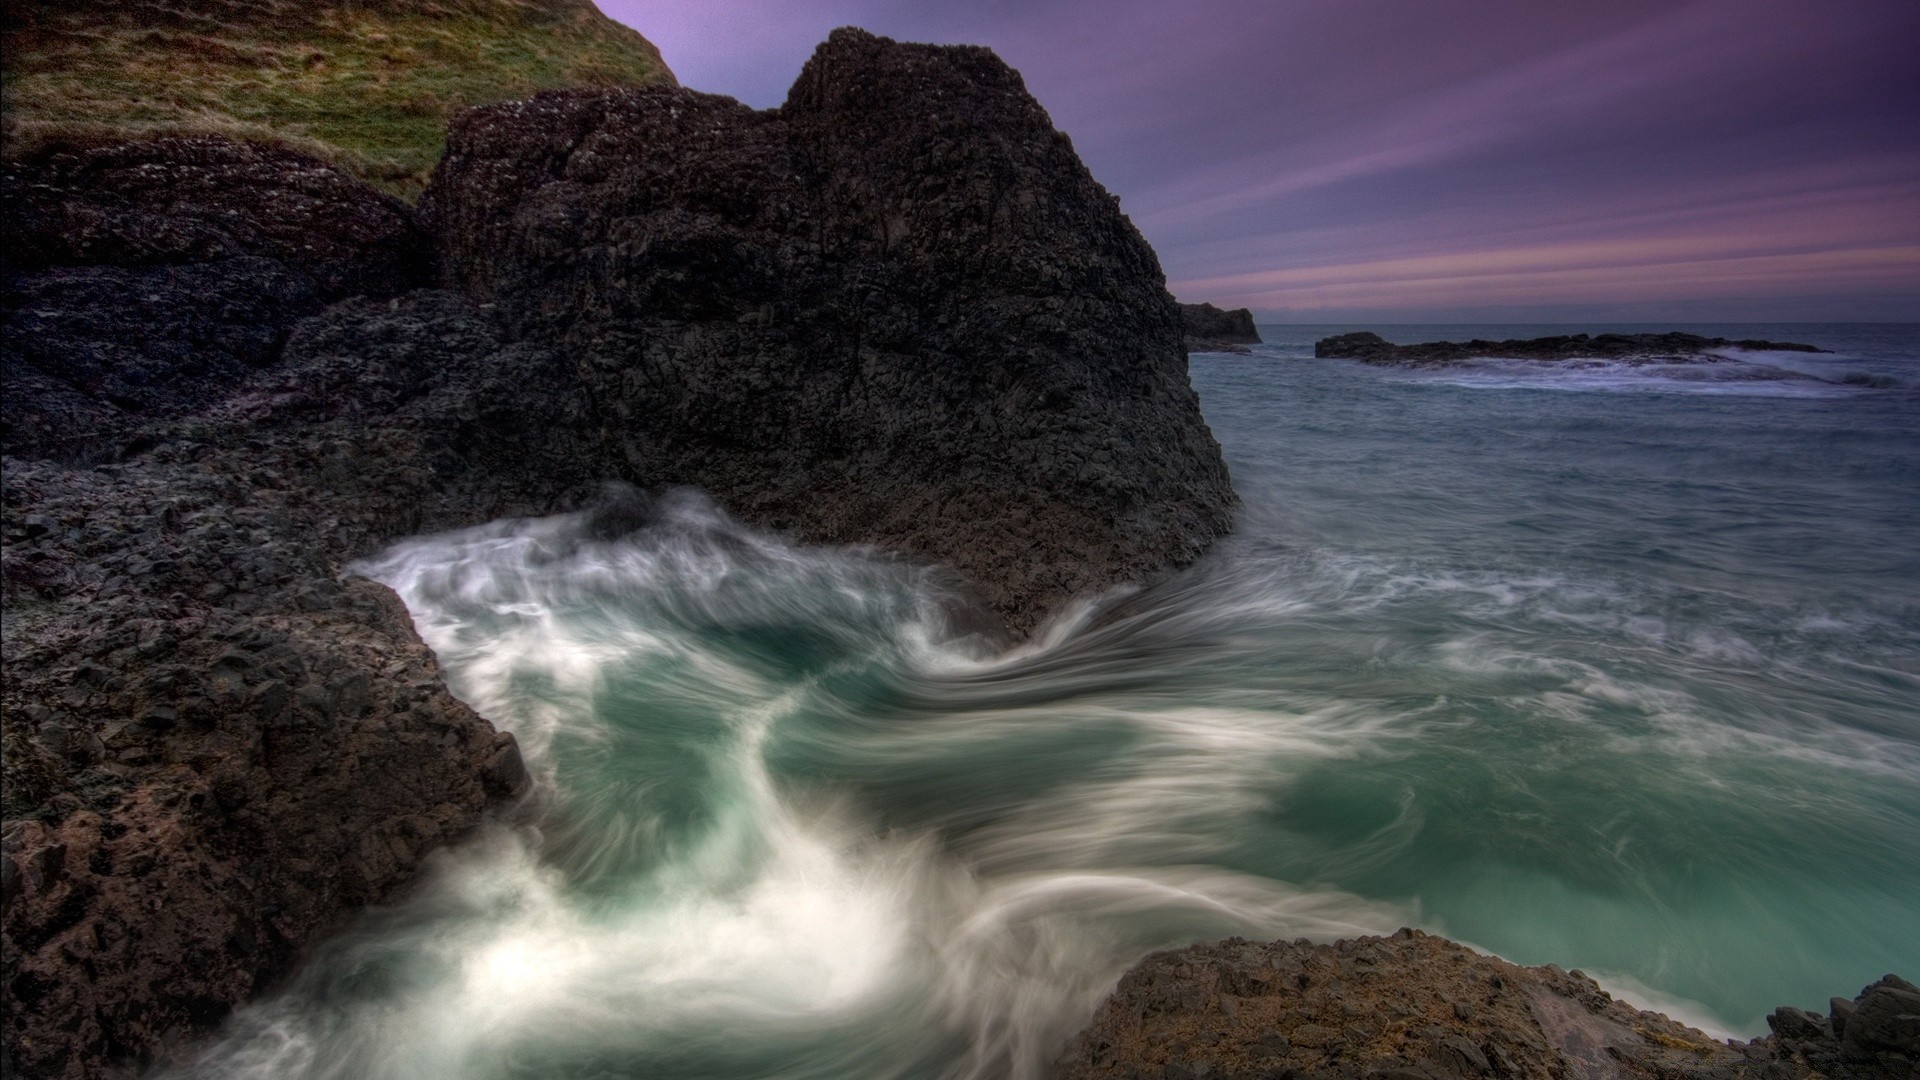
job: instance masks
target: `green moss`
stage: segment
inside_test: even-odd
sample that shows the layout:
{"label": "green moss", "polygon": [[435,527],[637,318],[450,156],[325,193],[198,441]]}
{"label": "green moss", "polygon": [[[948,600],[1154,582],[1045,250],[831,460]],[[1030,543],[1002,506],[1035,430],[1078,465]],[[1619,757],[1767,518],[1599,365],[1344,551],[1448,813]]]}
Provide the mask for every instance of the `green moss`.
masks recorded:
{"label": "green moss", "polygon": [[180,133],[210,133],[275,141],[335,161],[398,195],[417,195],[441,153],[447,116],[461,108],[562,87],[673,83],[672,74],[641,35],[606,18],[587,0],[489,0],[233,5],[214,0],[195,0],[182,6],[29,3],[11,14],[5,37],[4,104],[8,155],[27,154],[44,145]]}

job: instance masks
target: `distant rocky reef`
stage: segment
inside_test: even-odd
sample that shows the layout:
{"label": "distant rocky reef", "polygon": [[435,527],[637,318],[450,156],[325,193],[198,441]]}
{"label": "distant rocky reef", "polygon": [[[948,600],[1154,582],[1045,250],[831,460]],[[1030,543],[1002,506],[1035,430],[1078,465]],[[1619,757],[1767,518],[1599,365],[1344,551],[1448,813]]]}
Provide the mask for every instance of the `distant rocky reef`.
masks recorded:
{"label": "distant rocky reef", "polygon": [[1250,308],[1226,310],[1207,303],[1192,304],[1180,303],[1180,309],[1186,348],[1191,352],[1224,352],[1246,354],[1251,352],[1244,346],[1263,343],[1253,323]]}
{"label": "distant rocky reef", "polygon": [[338,168],[285,149],[203,137],[54,150],[6,164],[0,342],[5,662],[1,1072],[79,1079],[135,1070],[282,978],[317,939],[408,884],[428,852],[464,834],[528,787],[516,744],[451,696],[395,596],[343,573],[346,564],[408,534],[591,505],[604,481],[702,487],[743,520],[807,542],[860,544],[949,568],[957,606],[974,597],[973,623],[1024,632],[1072,597],[1147,579],[1194,559],[1233,521],[1229,477],[1187,378],[1180,317],[1153,253],[1008,67],[986,49],[905,45],[846,29],[820,47],[780,110],[664,86],[561,92],[461,114],[420,212]]}
{"label": "distant rocky reef", "polygon": [[1735,340],[1676,332],[1631,334],[1569,335],[1495,341],[1476,339],[1465,342],[1438,341],[1399,346],[1372,332],[1355,332],[1322,339],[1315,344],[1315,357],[1352,359],[1374,364],[1413,367],[1442,367],[1477,359],[1516,359],[1542,361],[1600,360],[1629,363],[1677,363],[1720,360],[1725,350],[1776,351],[1815,353],[1827,351],[1812,345],[1751,339]]}
{"label": "distant rocky reef", "polygon": [[1910,1080],[1920,1068],[1920,988],[1889,974],[1851,999],[1833,997],[1828,1015],[1782,1007],[1767,1018],[1773,1034],[1747,1042],[1722,1042],[1661,1015],[1618,1002],[1580,971],[1518,966],[1407,928],[1390,937],[1365,937],[1330,944],[1225,942],[1154,954],[1128,973],[1054,1067],[1053,1080],[1275,1080],[1280,1077],[1373,1080],[1469,1080],[1486,1077],[1562,1080],[1573,1077],[1615,1080]]}

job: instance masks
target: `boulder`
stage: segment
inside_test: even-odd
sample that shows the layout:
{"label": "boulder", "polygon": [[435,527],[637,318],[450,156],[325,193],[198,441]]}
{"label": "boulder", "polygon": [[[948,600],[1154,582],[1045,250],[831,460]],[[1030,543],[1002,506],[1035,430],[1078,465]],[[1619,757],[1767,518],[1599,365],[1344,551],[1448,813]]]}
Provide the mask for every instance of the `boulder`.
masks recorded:
{"label": "boulder", "polygon": [[460,114],[422,206],[434,222],[445,283],[495,307],[509,334],[568,354],[598,409],[591,432],[633,483],[698,485],[743,519],[814,542],[872,544],[959,569],[1013,628],[1026,629],[1067,600],[1190,562],[1230,526],[1235,496],[1186,374],[1180,318],[1153,253],[1007,66],[985,48],[908,45],[843,28],[817,50],[780,109],[757,112],[730,99],[665,87],[555,93]]}
{"label": "boulder", "polygon": [[1907,1080],[1919,1059],[1914,1042],[1920,998],[1905,981],[1889,975],[1851,1000],[1834,998],[1834,1020],[1786,1006],[1767,1017],[1775,1034],[1746,1043],[1722,1042],[1659,1014],[1615,1000],[1582,972],[1514,965],[1438,937],[1405,928],[1388,938],[1365,937],[1330,943],[1225,941],[1154,954],[1129,971],[1053,1067],[1056,1080],[1158,1076],[1172,1069],[1219,1077],[1341,1077],[1413,1080],[1477,1077],[1610,1077],[1622,1080],[1801,1080]]}

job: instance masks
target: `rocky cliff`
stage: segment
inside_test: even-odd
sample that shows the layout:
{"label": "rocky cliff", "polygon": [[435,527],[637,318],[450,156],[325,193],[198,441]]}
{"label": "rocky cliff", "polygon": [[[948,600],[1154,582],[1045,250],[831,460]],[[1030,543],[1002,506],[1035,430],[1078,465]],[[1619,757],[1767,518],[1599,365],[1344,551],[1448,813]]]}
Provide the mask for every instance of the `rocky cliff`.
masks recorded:
{"label": "rocky cliff", "polygon": [[1225,310],[1208,303],[1190,304],[1181,303],[1180,308],[1187,348],[1191,351],[1246,353],[1245,345],[1260,344],[1261,339],[1254,325],[1250,308]]}
{"label": "rocky cliff", "polygon": [[909,46],[846,30],[821,47],[783,108],[766,112],[673,88],[559,93],[462,115],[421,217],[339,169],[282,148],[193,138],[38,152],[4,172],[9,257],[0,291],[4,474],[4,922],[5,1067],[9,1075],[87,1077],[138,1064],[207,1028],[286,971],[316,938],[409,882],[425,853],[472,828],[527,784],[515,745],[450,696],[395,598],[342,572],[349,561],[406,534],[580,505],[607,479],[704,486],[745,519],[811,540],[871,544],[959,568],[1009,624],[1026,628],[1071,595],[1138,580],[1193,558],[1230,523],[1232,489],[1186,378],[1178,315],[1152,253],[1007,67],[983,49]]}

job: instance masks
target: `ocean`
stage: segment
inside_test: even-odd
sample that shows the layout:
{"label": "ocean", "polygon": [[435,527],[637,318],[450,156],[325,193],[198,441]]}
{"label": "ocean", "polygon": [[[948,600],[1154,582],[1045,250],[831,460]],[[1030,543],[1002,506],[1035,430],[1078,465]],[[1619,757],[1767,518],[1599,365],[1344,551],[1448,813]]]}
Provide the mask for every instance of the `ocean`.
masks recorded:
{"label": "ocean", "polygon": [[1920,325],[1681,326],[1696,333],[1812,342],[1831,354],[1748,353],[1741,369],[1500,364],[1413,371],[1310,358],[1319,336],[1367,328],[1400,342],[1647,328],[1614,326],[1268,326],[1250,356],[1194,355],[1191,375],[1244,502],[1237,531],[1196,567],[1144,592],[1086,600],[1007,655],[949,631],[936,577],[871,552],[796,547],[733,522],[694,492],[669,496],[652,528],[606,540],[581,515],[510,522],[407,542],[358,569],[398,590],[461,698],[520,739],[539,782],[534,809],[434,859],[420,887],[324,946],[285,992],[245,1009],[191,1075],[211,1077],[1035,1077],[1126,967],[1150,950],[1226,936],[1327,939],[1416,925],[1518,962],[1582,968],[1617,993],[1723,1035],[1753,1036],[1780,1003],[1818,1008],[1890,971],[1920,976]]}

